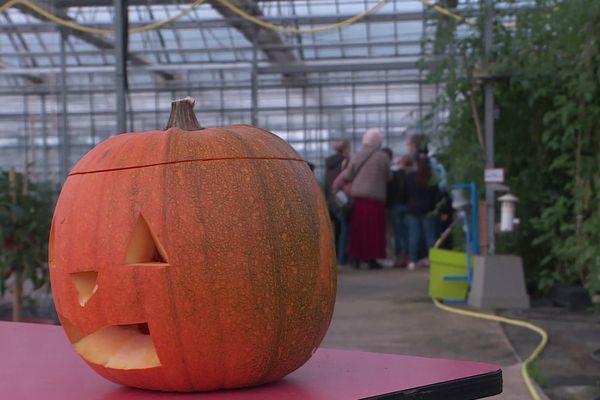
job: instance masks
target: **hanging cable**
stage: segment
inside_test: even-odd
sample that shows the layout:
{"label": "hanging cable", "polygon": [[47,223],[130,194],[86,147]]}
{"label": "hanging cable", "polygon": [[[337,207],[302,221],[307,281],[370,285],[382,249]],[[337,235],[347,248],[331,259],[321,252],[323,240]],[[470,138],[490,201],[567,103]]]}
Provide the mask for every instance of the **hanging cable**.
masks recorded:
{"label": "hanging cable", "polygon": [[339,29],[349,26],[363,19],[369,15],[374,13],[384,5],[387,3],[387,0],[379,0],[375,5],[361,13],[340,22],[318,28],[306,29],[302,29],[286,27],[270,23],[247,13],[247,12],[236,6],[227,0],[216,0],[231,11],[246,20],[266,29],[283,33],[304,34],[308,34],[319,33],[332,30]]}
{"label": "hanging cable", "polygon": [[[111,35],[115,32],[111,29],[105,29],[95,28],[79,24],[75,22],[57,16],[45,10],[29,0],[10,0],[1,6],[0,7],[0,13],[8,10],[8,9],[17,5],[21,5],[28,8],[39,15],[62,26],[79,31],[99,35]],[[169,18],[138,27],[129,29],[129,33],[132,34],[144,32],[158,29],[179,19],[187,15],[196,8],[208,0],[196,0],[195,2],[177,14]]]}
{"label": "hanging cable", "polygon": [[[301,34],[309,34],[323,32],[343,28],[354,24],[375,12],[385,4],[388,0],[380,0],[372,7],[359,14],[340,22],[318,28],[308,29],[299,29],[286,27],[270,23],[247,13],[227,0],[215,0],[242,18],[263,28],[279,32]],[[105,29],[95,28],[83,25],[77,23],[55,15],[45,10],[29,0],[10,0],[0,7],[0,13],[6,11],[10,8],[19,5],[26,7],[43,17],[60,25],[78,31],[99,35],[113,35],[113,29]],[[129,29],[130,34],[145,32],[158,29],[183,17],[208,0],[197,0],[185,9],[172,17],[142,26]]]}
{"label": "hanging cable", "polygon": [[444,15],[454,19],[460,22],[466,23],[472,26],[476,26],[475,22],[462,16],[458,14],[454,13],[447,9],[431,2],[431,0],[421,0],[422,4],[428,7],[432,8],[436,11]]}

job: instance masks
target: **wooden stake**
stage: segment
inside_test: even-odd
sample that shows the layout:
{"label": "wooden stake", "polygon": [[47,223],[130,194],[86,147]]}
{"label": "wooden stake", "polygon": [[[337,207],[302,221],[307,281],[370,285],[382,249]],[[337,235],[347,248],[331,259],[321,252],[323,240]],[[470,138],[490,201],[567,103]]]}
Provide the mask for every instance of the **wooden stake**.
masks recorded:
{"label": "wooden stake", "polygon": [[466,57],[463,53],[463,63],[465,70],[466,75],[468,79],[469,89],[468,89],[470,100],[470,104],[475,126],[477,135],[478,141],[480,145],[484,162],[486,161],[486,157],[485,146],[482,127],[481,126],[481,122],[477,106],[474,87],[473,82],[473,76],[472,71],[468,70]]}
{"label": "wooden stake", "polygon": [[[12,317],[13,321],[21,321],[22,307],[21,301],[22,297],[22,286],[23,282],[22,270],[18,266],[14,266],[13,274],[14,278],[13,285],[13,296]],[[9,187],[9,192],[13,205],[16,206],[17,202],[16,173],[13,167],[8,171]],[[17,221],[15,210],[11,211],[11,221],[14,227]]]}

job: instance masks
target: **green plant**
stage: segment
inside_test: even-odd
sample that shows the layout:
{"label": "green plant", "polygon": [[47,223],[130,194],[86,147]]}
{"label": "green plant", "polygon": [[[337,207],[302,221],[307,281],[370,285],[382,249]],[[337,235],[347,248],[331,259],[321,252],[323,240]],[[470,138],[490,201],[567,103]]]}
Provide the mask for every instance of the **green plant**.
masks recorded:
{"label": "green plant", "polygon": [[[440,141],[451,179],[457,181],[482,180],[484,161],[476,133],[475,115],[483,114],[483,97],[481,86],[470,77],[478,65],[484,65],[494,79],[494,89],[497,110],[495,152],[495,164],[506,169],[508,184],[520,199],[518,212],[522,222],[516,243],[505,245],[506,251],[517,252],[524,257],[529,280],[542,292],[560,283],[585,285],[591,292],[600,289],[600,141],[600,50],[598,42],[600,35],[600,2],[537,0],[533,7],[499,12],[495,20],[495,43],[491,57],[484,55],[482,47],[481,20],[473,34],[456,39],[454,24],[441,24],[437,28],[453,30],[436,36],[436,48],[446,49],[445,58],[431,73],[431,80],[443,84],[445,91],[438,106],[449,111],[449,117],[440,130]],[[508,16],[517,21],[513,28],[502,26]]]}
{"label": "green plant", "polygon": [[47,265],[47,244],[53,206],[53,198],[49,184],[29,182],[22,173],[11,172],[0,172],[0,293],[6,289],[6,278],[13,276],[13,290],[14,294],[13,309],[13,320],[19,320],[21,316],[22,292],[22,284],[26,279],[30,279],[36,287],[42,287],[49,279]]}
{"label": "green plant", "polygon": [[531,378],[541,386],[545,386],[547,384],[548,380],[547,375],[543,372],[538,363],[534,362],[533,361],[530,365],[529,363],[527,370]]}

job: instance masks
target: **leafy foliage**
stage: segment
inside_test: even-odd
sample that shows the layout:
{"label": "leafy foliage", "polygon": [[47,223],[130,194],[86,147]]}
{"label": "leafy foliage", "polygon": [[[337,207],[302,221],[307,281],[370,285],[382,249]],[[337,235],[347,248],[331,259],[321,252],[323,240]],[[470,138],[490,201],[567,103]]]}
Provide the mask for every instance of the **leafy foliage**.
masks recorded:
{"label": "leafy foliage", "polygon": [[[27,182],[25,191],[23,188],[25,183],[23,174],[16,173],[12,190],[8,172],[0,172],[0,289],[3,293],[5,286],[5,279],[13,272],[18,270],[22,272],[22,277],[31,279],[36,287],[40,287],[48,281],[47,256],[48,239],[54,203],[50,185],[48,184]],[[13,192],[16,198],[13,200]]]}
{"label": "leafy foliage", "polygon": [[[445,91],[439,104],[449,111],[448,119],[442,128],[440,141],[449,167],[449,176],[455,181],[482,180],[484,160],[477,138],[470,95],[474,96],[478,114],[483,115],[483,90],[470,76],[477,64],[488,66],[493,76],[496,107],[499,112],[496,120],[495,163],[507,171],[508,184],[520,199],[518,210],[522,222],[517,242],[508,246],[507,251],[516,251],[524,257],[529,279],[542,291],[560,283],[582,283],[592,292],[600,289],[600,159],[600,2],[583,0],[558,1],[554,0],[537,0],[534,7],[516,9],[508,16],[506,7],[496,16],[494,49],[491,58],[483,55],[481,21],[476,33],[456,40],[456,26],[446,23],[437,26],[450,31],[436,35],[436,46],[453,50],[431,74],[431,79],[444,85]],[[501,24],[511,16],[516,22],[513,28]]]}

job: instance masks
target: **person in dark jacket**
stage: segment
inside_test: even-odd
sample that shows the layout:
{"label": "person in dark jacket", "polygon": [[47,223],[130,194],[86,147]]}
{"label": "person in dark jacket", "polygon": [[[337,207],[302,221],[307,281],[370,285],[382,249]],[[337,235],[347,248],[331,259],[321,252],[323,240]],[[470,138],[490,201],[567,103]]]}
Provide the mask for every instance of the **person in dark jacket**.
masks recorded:
{"label": "person in dark jacket", "polygon": [[[407,141],[407,150],[409,155],[412,156],[415,163],[420,154],[424,154],[428,156],[430,168],[432,172],[432,176],[436,180],[439,190],[442,193],[447,191],[447,175],[445,167],[433,156],[431,154],[429,150],[429,140],[428,136],[422,133],[410,135]],[[437,220],[434,225],[436,229],[436,238],[440,236],[444,229],[441,229],[448,220],[448,214],[444,212],[437,213]],[[419,244],[419,257],[426,259],[428,251],[425,239],[422,235]]]}
{"label": "person in dark jacket", "polygon": [[[454,210],[452,206],[452,201],[451,194],[444,190],[441,194],[441,203],[439,208],[440,226],[440,233],[437,235],[439,236],[451,225],[454,219]],[[444,239],[440,245],[440,248],[445,249],[451,250],[453,247],[453,239],[451,234]]]}
{"label": "person in dark jacket", "polygon": [[336,248],[336,252],[339,264],[346,264],[346,250],[339,247],[341,243],[346,243],[340,237],[342,229],[342,224],[345,224],[348,217],[336,206],[332,200],[332,186],[335,179],[345,167],[348,164],[351,148],[349,140],[340,140],[334,143],[333,148],[336,153],[326,158],[325,163],[325,194],[334,228],[334,233]]}
{"label": "person in dark jacket", "polygon": [[351,149],[350,142],[347,140],[339,140],[334,143],[333,147],[335,154],[331,155],[325,159],[325,195],[328,202],[331,198],[331,190],[333,182],[340,173],[345,163],[347,163],[349,158]]}
{"label": "person in dark jacket", "polygon": [[436,224],[438,220],[434,213],[438,201],[440,197],[438,184],[432,178],[432,172],[427,154],[419,153],[416,160],[416,171],[411,173],[407,176],[405,188],[406,192],[407,206],[407,224],[409,232],[409,241],[408,246],[410,262],[407,267],[410,270],[414,270],[418,261],[419,251],[419,242],[423,236],[428,250],[434,246],[436,238]]}
{"label": "person in dark jacket", "polygon": [[408,175],[412,170],[413,164],[413,157],[409,156],[404,156],[398,160],[397,165],[398,169],[393,171],[392,180],[388,185],[387,198],[387,204],[390,211],[390,217],[392,229],[394,237],[394,248],[395,258],[394,267],[399,268],[405,267],[408,263],[408,233],[406,225],[407,203],[406,187],[405,183]]}

